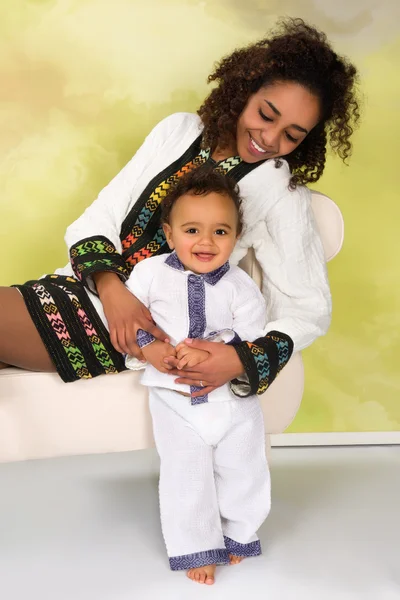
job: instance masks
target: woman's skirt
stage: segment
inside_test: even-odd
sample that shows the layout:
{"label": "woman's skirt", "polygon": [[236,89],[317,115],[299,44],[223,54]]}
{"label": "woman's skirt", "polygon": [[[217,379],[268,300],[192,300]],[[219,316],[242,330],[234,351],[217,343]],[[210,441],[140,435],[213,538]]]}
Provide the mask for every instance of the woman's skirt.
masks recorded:
{"label": "woman's skirt", "polygon": [[126,370],[123,356],[113,348],[108,331],[96,311],[83,285],[71,277],[59,275],[48,275],[41,279],[30,281],[22,285],[15,285],[22,295],[32,319],[54,363],[58,373],[64,382],[72,382],[81,379],[88,379],[102,374],[117,373]]}

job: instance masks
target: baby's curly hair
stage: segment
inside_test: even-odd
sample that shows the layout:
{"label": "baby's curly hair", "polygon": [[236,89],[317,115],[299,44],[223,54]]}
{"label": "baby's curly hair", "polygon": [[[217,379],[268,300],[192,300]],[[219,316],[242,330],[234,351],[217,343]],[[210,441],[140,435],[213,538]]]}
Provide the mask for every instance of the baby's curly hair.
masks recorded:
{"label": "baby's curly hair", "polygon": [[205,165],[190,171],[179,179],[176,184],[171,187],[161,205],[161,223],[170,223],[170,217],[173,207],[179,198],[186,194],[191,194],[201,196],[206,195],[212,192],[227,196],[232,200],[237,212],[237,228],[236,232],[238,236],[241,234],[243,226],[241,207],[241,198],[239,194],[239,189],[235,181],[230,176],[224,176],[216,171],[210,166]]}
{"label": "baby's curly hair", "polygon": [[[325,167],[327,143],[346,162],[352,151],[350,138],[360,115],[356,92],[357,70],[346,58],[338,56],[333,50],[325,35],[299,18],[281,20],[277,31],[273,35],[245,48],[237,50],[222,60],[208,78],[208,82],[217,82],[218,86],[212,91],[198,111],[204,126],[203,145],[212,149],[229,147],[236,138],[236,128],[238,119],[246,105],[249,97],[265,86],[279,81],[298,83],[320,98],[322,110],[321,120],[298,147],[291,153],[285,156],[292,174],[289,186],[293,189],[298,185],[316,182],[321,176]],[[276,158],[276,167],[280,166],[283,162]]]}

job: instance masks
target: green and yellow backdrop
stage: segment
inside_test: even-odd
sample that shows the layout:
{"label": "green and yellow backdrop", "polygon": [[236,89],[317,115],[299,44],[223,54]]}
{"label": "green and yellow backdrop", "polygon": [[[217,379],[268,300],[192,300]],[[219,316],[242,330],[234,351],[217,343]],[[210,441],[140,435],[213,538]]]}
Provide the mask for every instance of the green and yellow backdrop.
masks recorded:
{"label": "green and yellow backdrop", "polygon": [[306,390],[302,407],[289,432],[392,432],[400,430],[400,245],[398,240],[400,225],[399,167],[398,163],[400,88],[398,69],[400,58],[400,3],[396,0],[386,0],[378,4],[373,0],[207,0],[19,0],[2,0],[0,7],[0,147],[0,284],[6,285],[34,278],[67,262],[63,237],[66,226],[96,197],[98,192],[128,161],[152,126],[167,114],[177,111],[195,111],[207,92],[206,77],[217,59],[239,46],[264,36],[280,15],[301,16],[326,31],[338,52],[349,55],[360,68],[363,98],[363,124],[355,136],[355,152],[348,168],[331,157],[325,175],[316,187],[337,201],[345,217],[346,231],[344,250],[329,266],[334,303],[333,325],[328,335],[305,352]]}

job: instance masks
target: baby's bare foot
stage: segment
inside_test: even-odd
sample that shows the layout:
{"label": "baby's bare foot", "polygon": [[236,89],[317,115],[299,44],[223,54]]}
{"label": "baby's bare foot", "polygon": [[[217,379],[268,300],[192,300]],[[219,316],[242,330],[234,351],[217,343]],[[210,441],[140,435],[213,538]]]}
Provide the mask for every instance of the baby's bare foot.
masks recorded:
{"label": "baby's bare foot", "polygon": [[194,581],[198,582],[198,583],[210,585],[214,584],[214,574],[216,569],[216,565],[215,564],[211,565],[207,565],[202,567],[190,569],[187,573],[187,576]]}
{"label": "baby's bare foot", "polygon": [[239,564],[245,558],[243,557],[238,556],[230,554],[229,555],[230,563],[231,565],[235,564]]}

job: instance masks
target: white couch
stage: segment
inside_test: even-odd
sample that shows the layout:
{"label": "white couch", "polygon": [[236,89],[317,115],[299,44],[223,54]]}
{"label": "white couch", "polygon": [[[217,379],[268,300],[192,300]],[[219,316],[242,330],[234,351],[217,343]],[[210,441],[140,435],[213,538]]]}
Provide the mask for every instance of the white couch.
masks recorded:
{"label": "white couch", "polygon": [[[101,376],[91,380],[84,380],[70,384],[64,384],[57,374],[36,373],[13,368],[0,370],[0,462],[13,461],[70,455],[126,451],[146,448],[153,445],[151,422],[147,404],[147,391],[138,382],[139,374],[135,372],[126,372],[113,376]],[[301,353],[293,354],[290,361],[261,399],[264,412],[267,434],[282,433],[295,417],[301,402],[304,386],[304,373]],[[327,260],[332,259],[340,250],[343,240],[343,220],[340,211],[334,202],[320,193],[313,192],[313,210],[322,238]],[[259,267],[251,250],[242,262],[242,266],[259,284],[261,279]]]}

